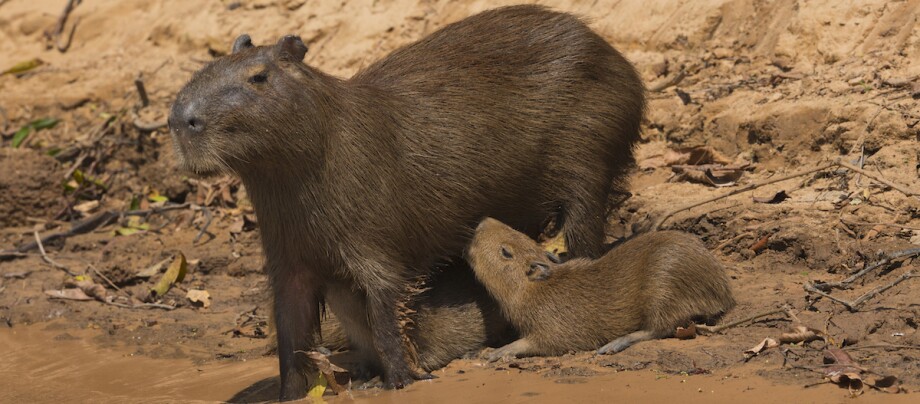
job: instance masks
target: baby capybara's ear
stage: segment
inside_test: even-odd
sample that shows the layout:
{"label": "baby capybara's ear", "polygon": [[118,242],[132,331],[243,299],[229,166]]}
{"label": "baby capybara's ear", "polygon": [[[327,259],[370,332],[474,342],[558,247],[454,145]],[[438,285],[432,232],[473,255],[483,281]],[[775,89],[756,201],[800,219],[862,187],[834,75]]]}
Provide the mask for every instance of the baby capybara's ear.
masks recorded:
{"label": "baby capybara's ear", "polygon": [[293,35],[286,35],[280,39],[276,46],[279,58],[297,62],[304,60],[303,59],[308,50],[308,47],[303,42],[299,36]]}
{"label": "baby capybara's ear", "polygon": [[247,34],[243,34],[236,38],[236,39],[233,43],[231,53],[237,53],[242,50],[251,48],[255,45],[252,44],[250,36]]}
{"label": "baby capybara's ear", "polygon": [[547,279],[552,275],[552,271],[549,265],[545,263],[541,262],[532,262],[526,271],[527,278],[531,281],[542,281]]}

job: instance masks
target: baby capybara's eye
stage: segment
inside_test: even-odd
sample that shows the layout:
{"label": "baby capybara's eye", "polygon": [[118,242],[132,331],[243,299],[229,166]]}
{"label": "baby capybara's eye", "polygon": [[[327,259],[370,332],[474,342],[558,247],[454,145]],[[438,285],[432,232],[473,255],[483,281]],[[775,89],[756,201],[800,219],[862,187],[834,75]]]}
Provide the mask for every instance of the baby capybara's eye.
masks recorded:
{"label": "baby capybara's eye", "polygon": [[513,257],[513,255],[510,250],[503,246],[502,246],[500,250],[500,252],[503,258],[508,259],[512,259]]}
{"label": "baby capybara's eye", "polygon": [[267,72],[263,72],[258,74],[257,74],[250,77],[248,81],[251,83],[256,84],[263,83],[267,81],[267,76],[268,76]]}

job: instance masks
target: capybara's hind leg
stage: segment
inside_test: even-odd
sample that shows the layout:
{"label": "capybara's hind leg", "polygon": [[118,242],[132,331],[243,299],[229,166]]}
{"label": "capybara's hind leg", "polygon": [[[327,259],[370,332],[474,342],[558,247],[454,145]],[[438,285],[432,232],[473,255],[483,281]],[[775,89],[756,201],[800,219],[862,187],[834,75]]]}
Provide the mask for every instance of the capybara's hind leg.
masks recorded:
{"label": "capybara's hind leg", "polygon": [[638,342],[654,339],[658,338],[652,331],[640,330],[616,339],[600,348],[597,352],[599,354],[611,354],[620,352]]}
{"label": "capybara's hind leg", "polygon": [[533,344],[525,338],[522,338],[497,349],[489,355],[488,360],[492,362],[505,358],[514,358],[531,355],[535,354]]}
{"label": "capybara's hind leg", "polygon": [[605,199],[592,195],[585,197],[571,200],[563,204],[563,230],[567,249],[570,256],[575,257],[582,257],[599,258],[603,253],[604,230],[606,223]]}

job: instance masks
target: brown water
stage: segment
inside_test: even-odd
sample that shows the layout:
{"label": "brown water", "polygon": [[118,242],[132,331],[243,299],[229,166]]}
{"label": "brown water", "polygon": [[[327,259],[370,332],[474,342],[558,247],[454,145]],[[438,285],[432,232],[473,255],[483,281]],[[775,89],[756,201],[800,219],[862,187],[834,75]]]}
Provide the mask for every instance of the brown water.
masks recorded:
{"label": "brown water", "polygon": [[[39,325],[0,330],[0,346],[3,350],[0,365],[0,402],[208,402],[234,400],[238,402],[270,400],[277,392],[276,360],[268,358],[239,362],[218,362],[197,366],[185,359],[155,359],[132,355],[123,348],[101,348],[91,340],[94,330],[71,332],[61,339],[60,333]],[[354,391],[351,397],[325,397],[327,403],[437,403],[612,402],[664,402],[673,403],[696,402],[797,403],[854,402],[843,389],[829,385],[807,388],[775,384],[755,375],[733,375],[723,371],[708,375],[678,376],[661,374],[651,371],[633,371],[586,377],[550,378],[513,369],[506,370],[486,369],[477,361],[457,361],[437,373],[438,379],[419,383],[401,391]],[[915,403],[920,398],[916,395],[886,395],[871,392],[855,400],[860,402]]]}

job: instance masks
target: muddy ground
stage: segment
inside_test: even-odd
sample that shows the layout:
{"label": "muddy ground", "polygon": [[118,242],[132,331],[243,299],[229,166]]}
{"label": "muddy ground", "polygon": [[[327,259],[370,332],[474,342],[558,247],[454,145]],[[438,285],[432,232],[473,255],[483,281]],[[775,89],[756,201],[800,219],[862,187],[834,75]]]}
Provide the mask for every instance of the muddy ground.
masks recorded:
{"label": "muddy ground", "polygon": [[[633,61],[652,90],[630,199],[611,213],[608,234],[612,242],[665,217],[675,208],[734,191],[740,193],[673,214],[661,226],[696,233],[728,267],[739,302],[723,324],[787,305],[798,319],[780,313],[697,339],[644,342],[616,356],[594,357],[587,353],[491,364],[473,358],[457,361],[437,373],[439,380],[414,385],[405,392],[355,391],[356,400],[531,401],[609,397],[664,400],[685,399],[842,401],[858,392],[825,384],[827,348],[842,348],[863,369],[863,379],[896,376],[898,396],[864,385],[860,400],[915,400],[920,389],[920,282],[908,275],[917,265],[910,257],[881,266],[830,296],[850,301],[878,287],[901,281],[852,309],[802,288],[809,283],[840,281],[889,253],[920,247],[920,203],[917,196],[920,161],[920,1],[807,2],[792,0],[612,1],[542,3],[587,17],[591,26]],[[64,0],[0,0],[0,70],[14,69],[0,77],[0,250],[0,335],[2,400],[79,401],[263,400],[274,397],[275,387],[258,235],[244,190],[231,178],[191,179],[177,171],[163,119],[176,92],[196,69],[226,52],[236,35],[247,31],[257,43],[272,42],[287,32],[301,35],[310,46],[306,62],[344,78],[396,48],[472,13],[512,2],[403,0],[383,1],[87,1],[75,7],[58,35],[54,35]],[[187,276],[162,295],[150,300],[150,291],[181,252],[187,260]],[[744,353],[768,337],[778,339],[799,324],[813,330],[816,340],[786,342],[755,355]],[[65,232],[90,218],[110,219],[84,233],[45,241],[47,263],[38,249],[18,250],[39,237]],[[743,188],[838,160],[864,167],[864,173],[835,166],[751,190]],[[91,286],[88,302],[52,297],[74,284],[75,275]],[[208,302],[193,302],[187,297],[196,290],[208,291]],[[142,82],[150,103],[141,102],[136,81]]]}

